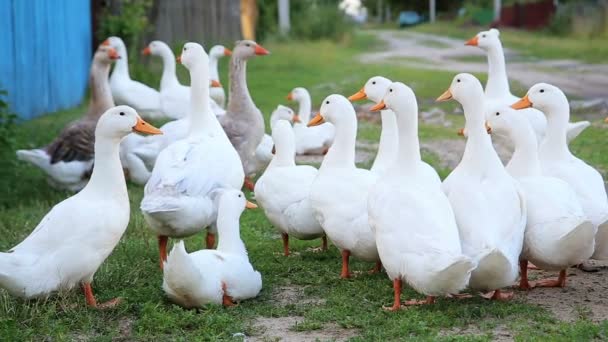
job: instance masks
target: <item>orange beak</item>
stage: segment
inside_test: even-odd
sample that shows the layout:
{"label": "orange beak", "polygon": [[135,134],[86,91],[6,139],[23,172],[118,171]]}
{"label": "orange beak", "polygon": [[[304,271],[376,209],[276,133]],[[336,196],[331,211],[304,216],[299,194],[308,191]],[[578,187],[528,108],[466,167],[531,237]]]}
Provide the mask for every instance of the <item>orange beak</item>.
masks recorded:
{"label": "orange beak", "polygon": [[492,132],[492,128],[486,120],[485,125],[485,127],[488,134],[491,134]]}
{"label": "orange beak", "polygon": [[108,46],[110,45],[110,43],[109,39],[104,40],[101,44],[101,45]]}
{"label": "orange beak", "polygon": [[379,103],[370,108],[370,111],[378,111],[382,110],[386,108],[386,103],[385,105],[384,101],[380,101]]}
{"label": "orange beak", "polygon": [[254,51],[256,55],[266,55],[270,54],[270,52],[261,46],[261,45],[257,44]]}
{"label": "orange beak", "polygon": [[246,202],[246,208],[249,209],[255,209],[259,207],[255,204],[251,202],[247,201]]}
{"label": "orange beak", "polygon": [[176,58],[177,63],[180,63],[181,65],[181,55]]}
{"label": "orange beak", "polygon": [[603,121],[606,123],[608,123],[608,117]]}
{"label": "orange beak", "polygon": [[511,105],[511,108],[516,109],[522,109],[529,108],[533,106],[532,102],[529,100],[528,95],[527,95],[515,103]]}
{"label": "orange beak", "polygon": [[232,55],[232,51],[230,49],[226,48],[224,48],[224,56],[230,56]]}
{"label": "orange beak", "polygon": [[115,49],[111,48],[110,48],[108,52],[108,56],[111,60],[115,60],[120,59],[120,57]]}
{"label": "orange beak", "polygon": [[450,89],[448,89],[440,96],[435,100],[438,102],[440,102],[447,101],[453,98],[453,96]]}
{"label": "orange beak", "polygon": [[348,97],[348,100],[353,101],[362,100],[367,98],[367,96],[364,90],[364,88],[361,88],[359,91],[352,95]]}
{"label": "orange beak", "polygon": [[137,132],[147,134],[157,135],[158,134],[163,134],[162,131],[155,127],[151,125],[139,117],[138,116],[136,125],[131,129],[135,132]]}
{"label": "orange beak", "polygon": [[151,55],[151,50],[149,46],[147,47],[142,50],[142,54],[148,56],[146,55]]}
{"label": "orange beak", "polygon": [[296,123],[301,123],[301,121],[299,115],[295,114],[292,119],[293,122]]}
{"label": "orange beak", "polygon": [[465,45],[470,46],[478,46],[479,39],[478,36],[476,36],[472,38],[465,42]]}
{"label": "orange beak", "polygon": [[221,83],[217,80],[211,80],[211,87],[216,88],[222,88],[222,87]]}
{"label": "orange beak", "polygon": [[287,100],[292,101],[293,99],[293,94],[290,92],[287,96],[287,98],[286,96]]}
{"label": "orange beak", "polygon": [[320,125],[324,123],[325,121],[323,117],[322,117],[320,113],[317,113],[310,121],[307,125],[307,127],[311,127]]}
{"label": "orange beak", "polygon": [[462,136],[466,135],[464,133],[464,128],[462,128],[458,130],[457,133],[458,136]]}

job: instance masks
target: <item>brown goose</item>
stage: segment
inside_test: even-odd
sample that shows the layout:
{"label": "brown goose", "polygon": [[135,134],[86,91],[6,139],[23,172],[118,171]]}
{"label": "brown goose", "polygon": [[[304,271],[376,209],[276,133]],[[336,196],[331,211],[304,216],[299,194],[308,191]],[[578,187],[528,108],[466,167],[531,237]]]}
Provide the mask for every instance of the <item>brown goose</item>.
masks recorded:
{"label": "brown goose", "polygon": [[230,80],[229,97],[226,114],[219,118],[221,124],[228,137],[240,156],[246,176],[245,182],[245,186],[253,191],[253,184],[249,178],[255,173],[255,152],[257,147],[261,142],[264,135],[264,119],[261,112],[256,106],[251,97],[247,86],[246,75],[246,64],[247,60],[257,55],[266,55],[270,53],[260,45],[253,41],[249,40],[237,41],[230,62],[229,76]]}
{"label": "brown goose", "polygon": [[94,56],[90,71],[90,82],[91,92],[88,110],[82,118],[66,125],[54,141],[45,147],[29,150],[17,150],[18,159],[28,162],[40,168],[47,174],[49,183],[56,188],[77,191],[81,189],[86,185],[92,169],[94,154],[94,137],[95,129],[98,119],[105,111],[114,106],[108,80],[111,62],[121,57],[113,48],[102,44],[98,48]]}

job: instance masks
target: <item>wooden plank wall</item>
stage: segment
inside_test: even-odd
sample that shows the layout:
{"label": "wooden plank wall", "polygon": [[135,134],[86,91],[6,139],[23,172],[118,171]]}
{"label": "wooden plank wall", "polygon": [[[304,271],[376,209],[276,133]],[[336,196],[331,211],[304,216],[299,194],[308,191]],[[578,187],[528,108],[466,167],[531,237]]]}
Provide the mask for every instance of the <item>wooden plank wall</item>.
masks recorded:
{"label": "wooden plank wall", "polygon": [[92,56],[91,47],[91,17],[89,1],[75,0],[56,0],[52,1],[40,0],[0,0],[0,7],[0,65],[0,88],[7,91],[10,109],[23,119],[30,119],[42,114],[74,106],[81,102],[87,87],[89,68]]}
{"label": "wooden plank wall", "polygon": [[164,41],[173,47],[178,46],[187,41],[201,42],[207,50],[215,44],[224,44],[231,47],[237,39],[241,39],[240,8],[240,0],[156,0],[150,18],[153,31],[149,36],[150,40],[156,39]]}

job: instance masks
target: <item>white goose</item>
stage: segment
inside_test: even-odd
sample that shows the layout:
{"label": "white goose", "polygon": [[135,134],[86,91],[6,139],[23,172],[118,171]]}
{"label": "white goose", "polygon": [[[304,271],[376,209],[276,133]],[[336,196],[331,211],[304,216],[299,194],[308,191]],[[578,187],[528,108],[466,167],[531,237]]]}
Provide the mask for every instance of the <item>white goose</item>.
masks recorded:
{"label": "white goose", "polygon": [[[141,209],[151,229],[158,234],[161,263],[166,259],[166,246],[168,237],[183,238],[194,234],[215,223],[217,212],[217,208],[211,195],[214,190],[221,188],[229,188],[240,189],[244,179],[244,174],[239,157],[209,106],[209,72],[208,57],[201,45],[194,43],[186,43],[180,61],[190,70],[191,86],[190,129],[186,138],[176,141],[160,152],[151,176],[145,188]],[[207,247],[211,248],[214,244],[215,227],[213,225],[207,235]]]}
{"label": "white goose", "polygon": [[116,63],[110,77],[110,86],[115,103],[119,105],[127,105],[134,108],[148,119],[161,119],[166,118],[161,109],[161,104],[160,95],[158,91],[140,82],[132,80],[129,74],[128,59],[127,50],[124,43],[120,37],[109,37],[103,44],[109,45],[116,49],[120,58]]}
{"label": "white goose", "polygon": [[513,283],[518,275],[518,262],[522,249],[526,219],[526,203],[517,183],[506,171],[494,149],[484,124],[485,118],[483,89],[480,83],[472,74],[458,74],[454,78],[449,89],[439,97],[438,101],[454,99],[462,104],[465,116],[468,137],[462,160],[444,181],[443,188],[453,208],[459,230],[463,253],[477,262],[478,266],[472,273],[469,286],[474,289],[495,290],[484,296],[493,299],[510,299],[513,293],[502,293],[500,289]]}
{"label": "white goose", "polygon": [[335,135],[335,130],[332,124],[328,123],[318,127],[308,127],[307,124],[309,122],[311,113],[311,97],[309,93],[305,88],[297,87],[288,94],[287,99],[297,101],[299,106],[298,113],[301,123],[294,124],[294,132],[296,140],[296,152],[298,155],[309,154],[325,154],[332,143]]}
{"label": "white goose", "polygon": [[400,298],[403,279],[417,291],[427,295],[427,299],[423,301],[414,300],[406,301],[405,305],[430,304],[434,302],[435,296],[455,294],[465,288],[476,264],[462,253],[458,229],[450,203],[441,189],[441,182],[435,171],[435,179],[427,177],[428,170],[422,166],[418,136],[418,108],[416,98],[412,89],[402,83],[397,82],[388,85],[385,95],[371,110],[380,110],[388,107],[397,115],[398,135],[398,154],[393,163],[370,191],[368,201],[369,221],[375,232],[375,237],[381,261],[394,287],[394,302],[390,310],[398,310],[401,306]]}
{"label": "white goose", "polygon": [[244,194],[236,189],[219,190],[218,201],[217,223],[219,239],[217,250],[200,250],[190,254],[186,252],[183,241],[178,242],[173,248],[164,265],[163,280],[163,288],[168,297],[173,301],[186,308],[201,307],[206,304],[222,304],[226,306],[232,306],[234,301],[238,302],[245,299],[256,297],[262,288],[262,281],[261,274],[253,268],[249,260],[246,248],[240,237],[239,228],[239,219],[245,208],[256,208],[256,205],[246,201]]}
{"label": "white goose", "polygon": [[312,183],[317,175],[317,171],[313,166],[295,164],[295,141],[293,129],[287,120],[279,120],[273,125],[272,138],[275,144],[276,152],[269,166],[255,184],[255,198],[261,206],[270,222],[279,230],[282,236],[285,257],[289,255],[289,236],[304,240],[309,240],[323,237],[322,249],[327,250],[327,242],[323,229],[315,218],[311,206],[309,196]]}
{"label": "white goose", "polygon": [[[528,289],[536,286],[549,287],[564,287],[566,280],[566,269],[573,265],[579,264],[588,259],[593,253],[596,227],[587,219],[575,192],[567,183],[560,179],[542,175],[538,152],[538,145],[533,131],[525,117],[506,106],[501,105],[487,109],[486,120],[493,134],[498,133],[508,137],[515,145],[515,150],[505,169],[517,179],[526,198],[527,208],[527,223],[524,239],[524,244],[520,264],[521,279],[520,288]],[[527,275],[528,261],[544,270],[559,270],[560,274],[557,280],[549,279],[528,283]]]}
{"label": "white goose", "polygon": [[211,84],[210,95],[214,102],[218,104],[221,108],[225,108],[226,99],[225,92],[220,80],[218,69],[218,63],[220,58],[227,56],[231,56],[232,54],[231,50],[221,45],[216,45],[211,48],[209,53],[210,67],[210,74]]}
{"label": "white goose", "polygon": [[540,164],[544,175],[559,178],[568,183],[575,191],[587,217],[597,228],[597,232],[595,240],[595,250],[591,258],[598,259],[608,259],[608,201],[603,179],[598,171],[571,153],[567,143],[567,127],[570,111],[568,100],[563,92],[557,87],[543,83],[539,83],[530,88],[526,96],[511,106],[517,110],[533,106],[547,115],[548,125],[547,133],[540,146],[539,152]]}
{"label": "white goose", "polygon": [[[87,185],[78,193],[54,206],[45,216],[31,234],[7,253],[0,253],[0,285],[13,295],[26,298],[45,297],[58,290],[70,289],[79,284],[83,286],[87,305],[97,307],[97,302],[93,294],[91,284],[96,271],[114,249],[127,227],[130,215],[129,200],[123,172],[119,157],[119,146],[121,139],[133,131],[152,134],[160,134],[159,130],[143,121],[132,108],[125,106],[117,106],[109,109],[100,117],[95,130],[95,158],[93,172]],[[116,299],[99,306],[114,306],[120,301]]]}
{"label": "white goose", "polygon": [[[370,170],[379,175],[384,174],[396,159],[399,142],[398,144],[397,120],[393,111],[389,109],[383,109],[381,112],[381,134],[377,154]],[[369,79],[361,90],[349,97],[349,100],[354,101],[368,98],[372,101],[377,104],[381,102],[389,87],[392,81],[384,77],[376,76]]]}
{"label": "white goose", "polygon": [[357,121],[356,114],[352,105],[344,96],[334,94],[326,97],[321,106],[320,112],[309,122],[308,126],[316,126],[328,121],[334,125],[336,135],[333,143],[323,160],[317,176],[313,182],[310,193],[310,201],[316,218],[323,228],[329,239],[341,250],[342,262],[341,278],[350,278],[349,259],[351,255],[368,262],[376,262],[375,271],[379,271],[381,265],[374,235],[368,221],[367,202],[368,193],[376,181],[377,175],[368,170],[357,168],[355,164],[355,147],[357,131]]}
{"label": "white goose", "polygon": [[[472,38],[464,44],[479,47],[487,53],[489,70],[485,91],[486,101],[489,106],[496,104],[501,105],[510,105],[520,98],[511,94],[506,70],[505,59],[502,44],[499,37],[501,33],[496,29],[490,29],[492,30],[479,32],[476,36]],[[547,121],[542,113],[536,109],[530,108],[525,111],[526,117],[529,121],[537,137],[539,144],[546,133]],[[567,138],[568,142],[575,138],[586,128],[591,124],[587,120],[574,123],[568,123],[567,132]],[[512,143],[508,141],[504,141],[507,145],[512,147]]]}

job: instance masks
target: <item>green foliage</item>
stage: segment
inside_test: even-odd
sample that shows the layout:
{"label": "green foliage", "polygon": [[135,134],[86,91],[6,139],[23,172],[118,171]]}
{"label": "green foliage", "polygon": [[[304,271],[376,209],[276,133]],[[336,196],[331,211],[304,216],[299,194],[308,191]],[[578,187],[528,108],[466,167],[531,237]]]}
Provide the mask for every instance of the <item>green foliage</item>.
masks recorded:
{"label": "green foliage", "polygon": [[7,91],[0,90],[0,145],[3,145],[5,147],[12,148],[15,142],[14,133],[15,123],[17,119],[17,115],[11,112],[9,108],[8,103],[2,98],[7,95]]}
{"label": "green foliage", "polygon": [[145,67],[140,63],[135,62],[138,58],[131,58],[134,56],[138,56],[142,47],[142,41],[146,34],[150,31],[149,12],[153,4],[153,0],[116,0],[112,1],[108,1],[109,5],[102,11],[97,33],[97,38],[101,41],[111,36],[116,36],[122,38],[128,50],[130,65],[130,73],[134,78],[147,83],[151,82],[150,74],[145,71]]}

